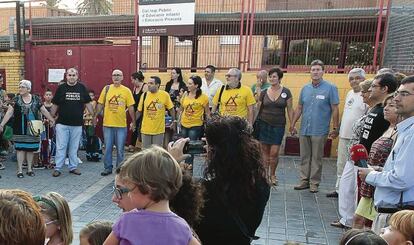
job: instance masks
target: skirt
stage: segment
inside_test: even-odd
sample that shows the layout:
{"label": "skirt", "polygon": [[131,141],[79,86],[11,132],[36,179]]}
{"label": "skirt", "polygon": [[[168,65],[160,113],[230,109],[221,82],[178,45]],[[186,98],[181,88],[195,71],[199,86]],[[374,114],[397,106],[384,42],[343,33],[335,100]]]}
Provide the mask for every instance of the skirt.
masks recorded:
{"label": "skirt", "polygon": [[26,151],[33,152],[38,150],[40,145],[40,136],[22,135],[15,135],[17,134],[13,135],[12,140],[13,141],[15,145],[15,149],[21,151]]}
{"label": "skirt", "polygon": [[272,126],[265,122],[261,120],[258,120],[258,125],[259,129],[258,134],[258,139],[261,143],[271,145],[281,145],[284,135],[285,131],[285,127],[273,126]]}

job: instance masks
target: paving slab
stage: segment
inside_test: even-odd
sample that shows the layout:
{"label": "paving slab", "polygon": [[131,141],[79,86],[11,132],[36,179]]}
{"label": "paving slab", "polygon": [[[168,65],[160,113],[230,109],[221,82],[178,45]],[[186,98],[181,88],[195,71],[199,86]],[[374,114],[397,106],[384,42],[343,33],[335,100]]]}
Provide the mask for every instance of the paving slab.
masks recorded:
{"label": "paving slab", "polygon": [[[324,159],[322,179],[319,192],[314,194],[307,190],[297,191],[292,188],[298,181],[298,169],[301,160],[297,157],[282,156],[279,161],[278,172],[279,186],[272,187],[271,194],[262,222],[257,232],[260,239],[252,243],[256,245],[273,245],[284,244],[288,241],[297,242],[301,244],[338,244],[344,230],[328,226],[333,220],[338,219],[337,198],[326,198],[326,194],[331,191],[335,184],[336,166],[336,159]],[[105,177],[99,176],[103,168],[103,162],[84,162],[78,166],[83,175],[77,176],[68,173],[67,169],[63,170],[61,176],[56,178],[51,176],[52,170],[35,170],[36,176],[32,177],[26,176],[22,179],[16,178],[16,163],[11,161],[5,161],[6,169],[0,171],[0,189],[16,188],[28,191],[36,195],[54,191],[58,192],[66,198],[70,206],[72,212],[75,237],[73,244],[79,244],[78,236],[80,229],[88,223],[95,220],[107,220],[115,222],[122,212],[111,200],[114,174]],[[203,159],[196,156],[194,166],[194,177],[201,177],[203,172]],[[81,159],[84,159],[84,153],[80,152]]]}

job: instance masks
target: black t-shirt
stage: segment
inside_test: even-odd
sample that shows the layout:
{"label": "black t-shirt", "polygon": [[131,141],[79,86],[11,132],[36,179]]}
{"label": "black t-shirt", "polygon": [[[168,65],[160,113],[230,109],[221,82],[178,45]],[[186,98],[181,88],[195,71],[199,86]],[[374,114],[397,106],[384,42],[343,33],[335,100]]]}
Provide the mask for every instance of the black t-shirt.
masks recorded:
{"label": "black t-shirt", "polygon": [[83,118],[84,104],[89,103],[91,99],[85,86],[78,82],[73,86],[71,86],[66,83],[59,86],[57,90],[55,95],[52,100],[52,103],[58,106],[58,116],[57,123],[72,126],[83,126]]}
{"label": "black t-shirt", "polygon": [[384,132],[389,128],[390,123],[384,119],[383,107],[382,104],[378,104],[370,110],[367,116],[364,121],[362,134],[361,135],[360,140],[360,144],[364,145],[368,152],[369,152],[374,141],[381,137]]}

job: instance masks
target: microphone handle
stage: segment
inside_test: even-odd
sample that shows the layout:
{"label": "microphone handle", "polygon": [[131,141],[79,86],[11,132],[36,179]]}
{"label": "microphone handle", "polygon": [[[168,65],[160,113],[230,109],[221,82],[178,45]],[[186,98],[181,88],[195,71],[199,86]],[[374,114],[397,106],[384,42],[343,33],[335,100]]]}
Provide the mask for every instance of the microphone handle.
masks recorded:
{"label": "microphone handle", "polygon": [[362,159],[358,161],[358,166],[362,168],[368,168],[367,160],[366,159]]}

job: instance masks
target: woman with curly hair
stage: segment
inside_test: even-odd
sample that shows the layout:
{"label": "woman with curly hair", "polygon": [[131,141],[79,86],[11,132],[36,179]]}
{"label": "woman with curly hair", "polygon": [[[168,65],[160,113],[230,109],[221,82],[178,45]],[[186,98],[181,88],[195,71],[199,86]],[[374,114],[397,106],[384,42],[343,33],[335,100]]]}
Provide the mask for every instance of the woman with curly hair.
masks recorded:
{"label": "woman with curly hair", "polygon": [[[195,229],[200,238],[203,245],[216,244],[250,244],[253,239],[257,239],[255,232],[261,222],[266,204],[269,198],[270,188],[262,162],[259,142],[252,137],[246,120],[235,116],[213,116],[207,123],[205,132],[207,141],[207,166],[205,170],[205,181],[201,183],[205,189],[204,195],[205,203],[201,213],[202,219]],[[188,139],[179,139],[170,149],[170,153],[178,160],[185,158],[180,151]]]}

